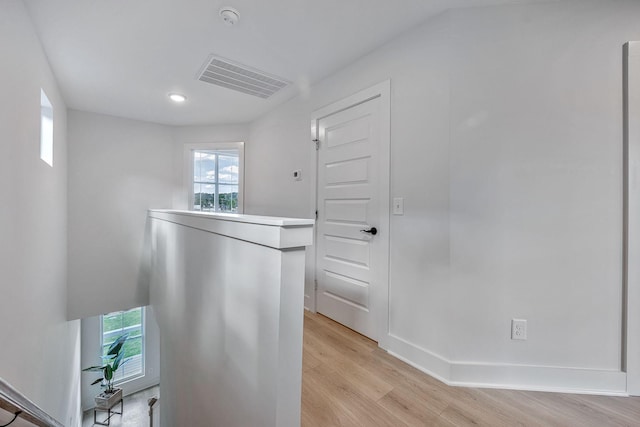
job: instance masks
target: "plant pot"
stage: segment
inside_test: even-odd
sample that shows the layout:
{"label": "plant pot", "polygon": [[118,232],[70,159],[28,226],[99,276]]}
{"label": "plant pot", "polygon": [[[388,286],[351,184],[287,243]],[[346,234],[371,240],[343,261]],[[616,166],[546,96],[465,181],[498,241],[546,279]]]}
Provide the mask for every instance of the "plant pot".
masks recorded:
{"label": "plant pot", "polygon": [[123,394],[123,390],[119,388],[115,388],[112,393],[103,392],[96,396],[95,399],[96,407],[100,409],[109,409],[122,399]]}

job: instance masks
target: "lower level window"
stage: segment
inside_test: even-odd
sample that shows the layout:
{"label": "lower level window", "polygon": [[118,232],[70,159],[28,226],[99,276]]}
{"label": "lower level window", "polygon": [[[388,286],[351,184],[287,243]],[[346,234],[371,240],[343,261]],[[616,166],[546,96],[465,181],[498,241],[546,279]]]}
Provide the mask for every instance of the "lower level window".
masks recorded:
{"label": "lower level window", "polygon": [[128,379],[144,375],[144,308],[140,307],[129,310],[110,313],[102,316],[102,356],[106,356],[110,345],[119,337],[127,332],[130,335],[124,345],[125,353],[124,362],[114,375],[115,382],[121,382]]}

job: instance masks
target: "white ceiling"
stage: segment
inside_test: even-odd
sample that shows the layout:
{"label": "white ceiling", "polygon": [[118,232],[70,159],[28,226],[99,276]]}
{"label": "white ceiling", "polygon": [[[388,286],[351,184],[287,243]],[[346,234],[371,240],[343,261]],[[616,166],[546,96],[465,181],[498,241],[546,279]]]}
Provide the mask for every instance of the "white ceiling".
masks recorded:
{"label": "white ceiling", "polygon": [[[524,2],[521,0],[197,0],[25,0],[69,108],[173,125],[245,123],[253,120],[297,93],[300,89],[323,78],[399,34],[447,8]],[[295,85],[266,100],[196,81],[196,74],[211,53],[293,81]],[[217,15],[221,6],[232,6],[241,13],[240,23],[233,27],[227,27]],[[188,101],[178,106],[167,99],[168,92],[179,92],[188,96]]]}

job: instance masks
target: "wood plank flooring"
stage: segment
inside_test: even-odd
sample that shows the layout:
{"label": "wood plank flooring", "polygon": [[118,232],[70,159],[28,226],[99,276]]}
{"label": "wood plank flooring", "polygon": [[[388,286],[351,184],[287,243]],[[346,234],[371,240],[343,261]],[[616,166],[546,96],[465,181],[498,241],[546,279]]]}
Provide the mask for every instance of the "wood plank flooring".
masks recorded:
{"label": "wood plank flooring", "polygon": [[305,312],[302,407],[302,427],[357,426],[440,426],[444,427],[463,426],[586,426],[602,427],[613,426],[640,426],[640,398],[611,397],[488,389],[474,389],[448,386],[389,355],[377,347],[376,343],[321,315]]}

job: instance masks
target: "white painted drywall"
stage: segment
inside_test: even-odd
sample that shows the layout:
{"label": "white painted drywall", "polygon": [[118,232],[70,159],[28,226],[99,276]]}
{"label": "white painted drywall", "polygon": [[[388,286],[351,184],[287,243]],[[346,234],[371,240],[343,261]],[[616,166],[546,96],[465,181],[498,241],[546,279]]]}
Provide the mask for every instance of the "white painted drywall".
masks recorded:
{"label": "white painted drywall", "polygon": [[[159,384],[160,376],[160,334],[152,306],[145,307],[144,328],[145,337],[144,352],[145,358],[144,362],[145,370],[144,376],[119,383],[118,387],[122,388],[125,396]],[[101,352],[101,315],[82,319],[81,334],[82,343],[81,364],[82,368],[101,364],[104,361],[100,358]],[[101,385],[90,385],[100,374],[90,373],[82,373],[82,407],[84,411],[95,407],[94,397],[102,391]]]}
{"label": "white painted drywall", "polygon": [[146,211],[150,208],[187,208],[187,188],[184,182],[184,144],[204,142],[246,141],[249,127],[244,125],[188,127],[171,127],[99,114],[70,110],[69,115],[69,243],[70,258],[69,271],[69,318],[82,318],[149,304],[144,248]]}
{"label": "white painted drywall", "polygon": [[146,235],[146,209],[171,207],[176,189],[174,178],[174,147],[169,128],[160,125],[71,110],[69,114],[69,298],[68,315],[70,319],[82,318],[149,304],[148,283],[143,251]]}
{"label": "white painted drywall", "polygon": [[[293,182],[286,172],[290,169],[307,169],[313,166],[308,118],[312,111],[390,77],[391,81],[391,197],[405,197],[404,216],[392,216],[390,274],[390,350],[417,365],[455,383],[514,387],[624,392],[625,377],[621,372],[622,268],[622,46],[626,41],[640,38],[638,1],[575,1],[452,10],[399,37],[311,88],[307,97],[294,99],[252,124],[247,153],[246,212],[309,216],[309,181]],[[528,319],[528,341],[510,341],[510,322],[513,317]]]}
{"label": "white painted drywall", "polygon": [[[250,181],[252,185],[245,185],[245,213],[253,214],[310,218],[309,205],[306,201],[311,190],[308,177],[311,154],[311,147],[308,107],[297,100],[285,104],[274,112],[258,122],[252,124],[248,144],[245,149],[245,182]],[[301,168],[303,179],[297,182],[293,176],[293,171]],[[257,144],[251,143],[255,139]],[[291,141],[298,141],[293,145]]]}
{"label": "white painted drywall", "polygon": [[[460,301],[474,301],[448,320],[453,335],[457,337],[449,358],[456,360],[620,370],[621,357],[622,285],[622,154],[623,142],[622,113],[622,47],[627,40],[640,38],[640,3],[632,1],[555,2],[531,7],[497,8],[455,11],[452,25],[453,52],[451,65],[450,158],[451,273],[452,309]],[[519,343],[509,340],[509,318],[528,318],[528,341]]]}
{"label": "white painted drywall", "polygon": [[291,228],[263,224],[264,218],[245,218],[248,222],[235,222],[224,216],[164,212],[152,212],[152,273],[151,299],[161,331],[161,378],[162,394],[160,412],[163,425],[180,426],[292,426],[300,424],[302,363],[304,248],[311,240],[311,221]]}
{"label": "white painted drywall", "polygon": [[[311,150],[310,112],[305,102],[298,99],[294,99],[252,125],[248,144],[245,150],[245,186],[244,211],[248,214],[253,214],[315,218],[309,196],[312,190],[310,183],[312,164],[315,152]],[[313,251],[305,251],[305,307],[312,311],[315,307],[311,296],[315,283]],[[293,170],[301,170],[302,180],[294,180]]]}
{"label": "white painted drywall", "polygon": [[[67,151],[66,108],[31,21],[22,1],[7,0],[0,3],[0,86],[2,90],[0,101],[0,219],[0,329],[0,376],[64,425],[75,426],[81,422],[80,403],[80,322],[66,322],[67,286]],[[54,168],[40,160],[40,91],[42,87],[53,105],[54,127]]]}
{"label": "white painted drywall", "polygon": [[184,180],[184,145],[202,142],[246,141],[249,127],[244,125],[188,127],[171,127],[99,114],[70,110],[69,115],[69,248],[70,254],[69,275],[69,319],[80,318],[146,305],[149,301],[144,257],[145,221],[147,208],[187,208],[187,196]]}

